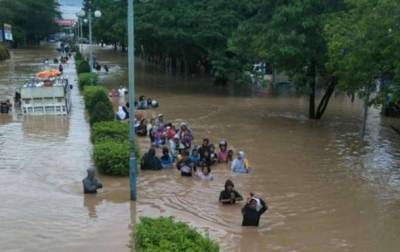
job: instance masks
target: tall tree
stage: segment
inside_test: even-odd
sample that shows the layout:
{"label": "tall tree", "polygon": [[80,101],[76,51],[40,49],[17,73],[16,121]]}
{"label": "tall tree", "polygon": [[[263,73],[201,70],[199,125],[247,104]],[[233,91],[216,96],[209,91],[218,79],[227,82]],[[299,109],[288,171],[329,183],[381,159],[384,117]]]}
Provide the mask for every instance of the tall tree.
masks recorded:
{"label": "tall tree", "polygon": [[[356,93],[364,100],[364,117],[362,131],[364,136],[367,117],[368,106],[373,103],[383,104],[388,94],[392,95],[398,92],[392,88],[397,86],[397,84],[400,79],[399,42],[400,44],[400,2],[393,0],[349,0],[347,3],[348,7],[346,12],[344,12],[332,19],[325,29],[328,41],[330,61],[328,67],[336,72],[339,80],[339,88],[345,92]],[[375,99],[370,99],[370,94],[375,91],[378,83],[382,85]],[[392,82],[391,85],[384,86],[388,81]]]}
{"label": "tall tree", "polygon": [[54,0],[17,0],[19,1],[11,0],[2,0],[0,3],[1,16],[0,14],[0,24],[7,23],[11,24],[13,27],[14,41],[14,45],[27,44],[38,44],[40,40],[46,37],[50,33],[57,31],[58,27],[55,22],[55,19],[60,16],[58,9],[58,1]]}
{"label": "tall tree", "polygon": [[[235,35],[231,40],[231,47],[238,54],[243,54],[248,56],[253,62],[258,59],[262,59],[269,62],[277,69],[281,71],[285,71],[296,83],[304,86],[309,98],[309,117],[312,119],[320,119],[324,113],[330,98],[335,89],[336,83],[336,77],[332,72],[328,72],[325,66],[328,61],[327,45],[327,41],[323,34],[324,28],[331,16],[344,9],[343,1],[330,1],[308,0],[299,1],[269,0],[258,5],[257,15],[242,23]],[[317,84],[326,91],[325,92],[318,106],[315,105]]]}

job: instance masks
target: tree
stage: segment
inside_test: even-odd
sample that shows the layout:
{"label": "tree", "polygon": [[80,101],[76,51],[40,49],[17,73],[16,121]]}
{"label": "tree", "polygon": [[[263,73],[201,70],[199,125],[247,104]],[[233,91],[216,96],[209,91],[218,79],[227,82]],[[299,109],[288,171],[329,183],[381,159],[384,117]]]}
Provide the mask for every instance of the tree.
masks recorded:
{"label": "tree", "polygon": [[[330,59],[328,67],[336,72],[339,80],[339,88],[344,91],[350,93],[358,93],[360,97],[364,99],[364,115],[362,131],[362,135],[365,134],[368,106],[373,103],[378,104],[384,103],[388,94],[393,94],[393,85],[397,86],[400,75],[399,47],[400,39],[399,21],[400,3],[395,0],[377,0],[373,1],[359,0],[351,0],[347,2],[347,11],[336,16],[326,27],[325,32],[329,40],[328,46]],[[390,86],[384,86],[373,100],[370,99],[370,94],[376,90],[377,83],[384,84],[389,81],[392,82]]]}
{"label": "tree", "polygon": [[[285,71],[297,84],[304,86],[309,96],[309,117],[312,119],[320,119],[325,111],[336,85],[336,78],[334,74],[328,71],[325,66],[328,61],[327,45],[327,41],[323,34],[324,27],[331,16],[344,9],[343,1],[320,1],[316,0],[298,1],[289,1],[272,0],[257,3],[257,14],[242,23],[230,42],[230,46],[235,53],[245,55],[247,60],[254,62],[259,59],[269,62],[277,69],[281,71]],[[315,104],[317,85],[326,90],[318,106]]]}
{"label": "tree", "polygon": [[1,12],[0,19],[0,24],[7,23],[11,24],[13,28],[14,42],[14,46],[31,44],[36,45],[50,33],[57,31],[58,27],[55,22],[55,19],[60,17],[60,14],[57,9],[58,5],[58,1],[52,0],[17,0],[19,1],[11,0],[1,0],[0,5]]}
{"label": "tree", "polygon": [[[135,41],[137,54],[143,57],[146,61],[164,66],[170,71],[191,74],[202,72],[214,75],[216,82],[224,84],[230,79],[235,79],[237,74],[241,72],[240,62],[237,56],[228,49],[228,41],[239,24],[243,20],[249,15],[248,5],[239,0],[171,0],[167,1],[161,0],[154,0],[150,1],[137,1],[135,8]],[[125,1],[119,3],[111,0],[92,0],[92,8],[103,10],[104,16],[93,23],[96,39],[107,43],[120,44],[123,49],[126,44],[126,5]],[[87,0],[84,5],[87,6]]]}

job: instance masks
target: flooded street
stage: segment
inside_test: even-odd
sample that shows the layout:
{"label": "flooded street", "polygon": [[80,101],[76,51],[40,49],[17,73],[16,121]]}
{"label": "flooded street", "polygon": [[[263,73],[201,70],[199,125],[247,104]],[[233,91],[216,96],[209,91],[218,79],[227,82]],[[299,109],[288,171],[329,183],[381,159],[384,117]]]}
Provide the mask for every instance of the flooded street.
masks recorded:
{"label": "flooded street", "polygon": [[[173,216],[206,232],[221,245],[221,251],[400,251],[400,137],[390,129],[390,125],[399,125],[399,121],[380,117],[379,109],[370,109],[366,139],[362,142],[358,136],[361,127],[362,103],[357,101],[352,104],[349,98],[338,96],[331,101],[324,119],[319,122],[307,120],[307,99],[303,97],[280,95],[253,96],[248,88],[214,87],[208,78],[187,78],[169,75],[155,68],[146,67],[139,62],[137,66],[137,93],[152,97],[160,102],[160,108],[146,112],[149,116],[163,113],[167,121],[188,123],[195,135],[195,144],[200,144],[203,137],[208,137],[215,144],[226,138],[231,149],[244,149],[253,169],[250,175],[236,175],[231,173],[227,165],[218,165],[213,170],[215,181],[201,182],[181,177],[175,169],[158,172],[140,172],[138,179],[138,203],[130,204],[128,180],[100,177],[106,189],[98,195],[83,196],[81,184],[86,168],[91,165],[90,154],[89,127],[84,118],[83,103],[77,88],[73,88],[72,113],[69,117],[22,117],[16,114],[0,116],[0,200],[0,251],[129,251],[130,226],[140,216]],[[12,51],[13,60],[0,63],[0,98],[12,97],[15,88],[43,67],[43,57],[53,58],[56,52],[53,48]],[[270,209],[263,215],[258,229],[241,227],[241,204],[234,206],[221,206],[218,202],[219,193],[228,177],[233,180],[238,191],[246,198],[251,191],[265,198]],[[95,54],[101,64],[106,63],[110,66],[110,73],[100,73],[100,81],[110,89],[126,82],[126,59],[122,54],[99,49]]]}
{"label": "flooded street", "polygon": [[[400,251],[400,137],[390,129],[390,125],[397,125],[399,121],[380,117],[379,110],[372,108],[369,115],[367,135],[364,142],[358,138],[361,125],[362,103],[358,101],[352,104],[349,98],[338,96],[333,99],[323,120],[315,123],[307,120],[307,98],[292,96],[276,96],[252,97],[244,90],[236,91],[229,88],[215,88],[208,79],[175,77],[139,63],[137,67],[137,95],[144,94],[160,101],[160,109],[149,112],[154,116],[161,112],[167,120],[176,123],[187,121],[195,134],[195,143],[199,145],[203,137],[209,137],[213,143],[218,143],[220,139],[226,139],[234,150],[244,149],[254,170],[250,175],[233,175],[226,164],[213,168],[215,180],[211,182],[200,182],[180,177],[177,171],[147,172],[140,173],[138,187],[139,196],[137,206],[138,216],[173,216],[207,232],[220,243],[223,251]],[[222,206],[218,204],[218,197],[226,178],[231,178],[240,192],[246,197],[250,191],[265,197],[270,208],[264,216],[258,229],[241,227],[241,206]],[[98,60],[111,65],[111,73],[101,75],[102,82],[111,88],[127,82],[125,78],[126,65],[124,56],[103,51],[97,53]]]}
{"label": "flooded street", "polygon": [[[131,214],[136,213],[129,201],[129,191],[123,181],[101,178],[107,189],[96,197],[92,195],[83,196],[81,180],[86,174],[86,168],[91,165],[90,154],[89,127],[84,118],[83,102],[76,87],[72,91],[72,112],[70,116],[39,116],[23,117],[14,113],[10,115],[0,115],[0,198],[2,202],[0,206],[0,251],[129,251]],[[51,59],[57,54],[53,47],[43,49],[21,50],[13,51],[12,60],[0,63],[0,98],[12,97],[14,90],[44,67],[42,61],[46,57]],[[65,74],[73,84],[75,78],[70,67],[65,67]]]}

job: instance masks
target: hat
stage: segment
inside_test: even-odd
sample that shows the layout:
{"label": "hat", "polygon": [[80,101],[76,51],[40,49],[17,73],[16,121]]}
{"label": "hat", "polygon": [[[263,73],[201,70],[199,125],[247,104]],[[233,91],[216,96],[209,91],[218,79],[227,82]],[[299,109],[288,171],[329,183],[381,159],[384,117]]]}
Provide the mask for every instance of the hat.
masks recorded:
{"label": "hat", "polygon": [[245,151],[239,151],[239,153],[238,153],[240,157],[244,158],[245,153],[243,152]]}
{"label": "hat", "polygon": [[94,173],[95,171],[96,170],[92,167],[91,167],[86,170],[88,174],[89,173]]}
{"label": "hat", "polygon": [[163,114],[159,113],[161,114],[158,114],[158,117],[163,117]]}

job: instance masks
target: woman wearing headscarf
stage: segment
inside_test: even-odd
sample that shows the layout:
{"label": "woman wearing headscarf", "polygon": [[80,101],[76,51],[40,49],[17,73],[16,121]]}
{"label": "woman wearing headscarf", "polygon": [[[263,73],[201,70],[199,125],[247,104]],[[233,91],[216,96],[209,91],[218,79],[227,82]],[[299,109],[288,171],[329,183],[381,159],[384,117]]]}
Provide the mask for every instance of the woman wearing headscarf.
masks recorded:
{"label": "woman wearing headscarf", "polygon": [[125,120],[126,118],[126,114],[122,106],[119,106],[118,109],[116,116],[116,119],[119,120]]}
{"label": "woman wearing headscarf", "polygon": [[182,145],[183,149],[189,149],[191,148],[191,144],[193,139],[193,136],[191,131],[188,127],[186,123],[182,122],[180,128],[179,133],[179,137],[181,145]]}
{"label": "woman wearing headscarf", "polygon": [[219,150],[217,154],[217,158],[219,163],[228,163],[229,159],[229,152],[227,148],[227,142],[223,140],[221,140],[219,146]]}
{"label": "woman wearing headscarf", "polygon": [[243,151],[239,151],[239,152],[236,159],[234,159],[231,166],[231,170],[236,173],[249,173],[249,165],[248,161],[245,157],[245,155]]}

